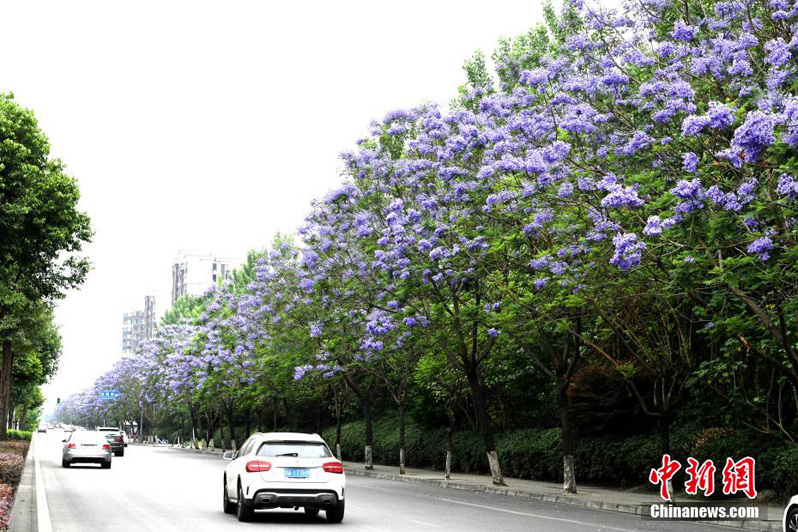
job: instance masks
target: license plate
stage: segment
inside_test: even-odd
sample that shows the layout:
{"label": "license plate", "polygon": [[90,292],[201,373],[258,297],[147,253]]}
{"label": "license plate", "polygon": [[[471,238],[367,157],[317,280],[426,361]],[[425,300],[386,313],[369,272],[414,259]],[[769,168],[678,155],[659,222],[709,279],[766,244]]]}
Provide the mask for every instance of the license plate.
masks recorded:
{"label": "license plate", "polygon": [[284,473],[285,477],[290,478],[309,478],[309,469],[305,468],[285,468]]}

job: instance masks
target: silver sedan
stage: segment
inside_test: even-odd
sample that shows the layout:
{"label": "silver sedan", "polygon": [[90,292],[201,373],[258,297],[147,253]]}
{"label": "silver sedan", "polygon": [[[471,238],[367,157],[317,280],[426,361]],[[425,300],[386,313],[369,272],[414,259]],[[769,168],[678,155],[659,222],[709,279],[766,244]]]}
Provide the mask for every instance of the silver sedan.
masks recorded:
{"label": "silver sedan", "polygon": [[74,463],[99,463],[101,467],[106,469],[111,467],[112,457],[112,452],[111,447],[106,438],[104,433],[93,431],[78,431],[72,433],[67,439],[63,440],[62,466],[67,468]]}

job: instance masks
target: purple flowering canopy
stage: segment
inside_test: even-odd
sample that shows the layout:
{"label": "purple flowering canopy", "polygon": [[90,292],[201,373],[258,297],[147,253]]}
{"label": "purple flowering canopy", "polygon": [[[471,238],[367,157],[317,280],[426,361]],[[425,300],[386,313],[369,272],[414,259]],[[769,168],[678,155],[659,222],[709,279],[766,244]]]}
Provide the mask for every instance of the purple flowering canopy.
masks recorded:
{"label": "purple flowering canopy", "polygon": [[[533,319],[571,320],[570,308],[579,310],[614,287],[647,292],[647,298],[678,296],[688,300],[706,338],[728,340],[769,363],[798,389],[798,351],[793,340],[796,327],[798,188],[798,4],[787,0],[670,1],[634,0],[612,10],[566,0],[558,25],[531,50],[516,54],[510,45],[496,53],[498,84],[489,74],[471,77],[450,110],[429,104],[392,112],[374,124],[353,150],[344,153],[345,177],[339,189],[313,204],[296,240],[280,239],[254,264],[252,280],[244,286],[221,286],[206,295],[204,313],[196,320],[159,329],[155,339],[137,354],[132,368],[144,368],[140,404],[162,397],[181,398],[188,406],[198,395],[239,401],[247,394],[287,394],[310,376],[346,377],[417,356],[420,350],[439,349],[467,378],[477,404],[494,347],[517,339]],[[492,449],[488,409],[484,405],[480,417],[488,449]],[[130,370],[121,367],[102,379],[121,384]],[[102,408],[84,396],[72,402],[94,412]]]}

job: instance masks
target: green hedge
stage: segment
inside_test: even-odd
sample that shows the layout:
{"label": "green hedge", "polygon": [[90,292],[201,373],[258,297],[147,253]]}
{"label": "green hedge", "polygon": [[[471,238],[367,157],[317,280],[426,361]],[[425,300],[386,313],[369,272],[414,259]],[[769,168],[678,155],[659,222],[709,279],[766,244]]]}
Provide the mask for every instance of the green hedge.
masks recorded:
{"label": "green hedge", "polygon": [[[688,455],[700,460],[712,459],[720,472],[727,457],[740,458],[750,455],[757,459],[757,489],[774,489],[779,495],[798,494],[798,445],[789,443],[776,436],[769,437],[726,429],[675,429],[672,433],[672,455],[686,465]],[[627,487],[647,484],[648,471],[662,463],[658,437],[654,434],[626,437],[578,437],[576,444],[576,459],[577,481],[583,483]],[[496,439],[504,474],[510,477],[559,482],[562,477],[560,429],[520,429],[497,434]],[[428,429],[409,423],[406,429],[406,462],[409,467],[444,469],[446,434],[443,428]],[[453,435],[453,471],[465,473],[488,473],[488,467],[481,436],[475,432],[461,431]],[[374,458],[376,462],[398,466],[398,425],[393,419],[379,418],[374,423]],[[345,460],[362,461],[365,430],[362,422],[349,422],[342,427],[342,452]],[[323,436],[333,447],[335,439],[334,427],[323,431]],[[675,483],[683,482],[682,477],[676,476]]]}
{"label": "green hedge", "polygon": [[7,440],[14,440],[31,441],[33,433],[32,431],[26,431],[11,429],[7,429]]}

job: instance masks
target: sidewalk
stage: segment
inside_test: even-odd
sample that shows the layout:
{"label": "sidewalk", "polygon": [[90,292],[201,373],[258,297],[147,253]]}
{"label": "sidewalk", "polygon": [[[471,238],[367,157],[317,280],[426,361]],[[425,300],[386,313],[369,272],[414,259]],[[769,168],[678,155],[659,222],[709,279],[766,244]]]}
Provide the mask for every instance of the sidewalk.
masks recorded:
{"label": "sidewalk", "polygon": [[[550,482],[505,478],[506,486],[493,486],[490,476],[453,473],[450,480],[445,480],[441,471],[412,468],[406,468],[406,475],[399,475],[397,466],[374,465],[373,471],[366,470],[363,463],[344,462],[346,474],[391,480],[426,484],[449,488],[475,492],[479,492],[568,504],[590,508],[636,514],[640,515],[645,508],[658,501],[657,494],[638,493],[577,484],[578,494],[563,494],[561,485]],[[778,505],[760,505],[760,521],[728,521],[711,523],[726,527],[767,532],[782,532],[781,518],[785,508]]]}
{"label": "sidewalk", "polygon": [[25,465],[23,471],[20,483],[15,494],[9,520],[9,530],[12,532],[26,532],[37,531],[38,527],[35,472],[34,443],[34,439],[32,439],[25,461]]}

